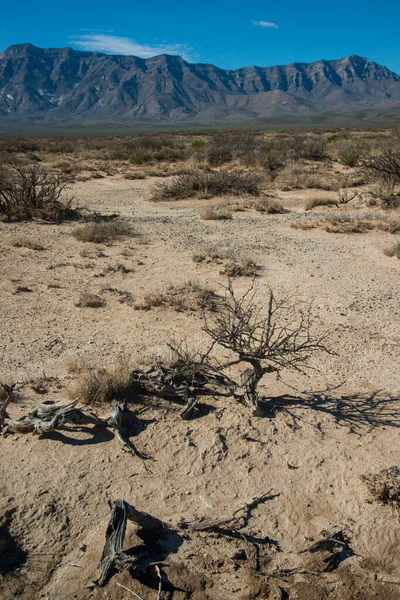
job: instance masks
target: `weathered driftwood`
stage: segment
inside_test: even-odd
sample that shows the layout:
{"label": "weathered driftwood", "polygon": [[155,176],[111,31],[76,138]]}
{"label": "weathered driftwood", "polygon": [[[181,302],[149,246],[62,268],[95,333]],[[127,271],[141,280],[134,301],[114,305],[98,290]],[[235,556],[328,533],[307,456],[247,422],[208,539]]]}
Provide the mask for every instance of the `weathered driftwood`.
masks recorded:
{"label": "weathered driftwood", "polygon": [[185,408],[181,413],[181,418],[185,420],[190,419],[192,416],[195,408],[201,397],[197,396],[196,396],[191,393],[190,393],[187,398],[188,402],[187,406]]}
{"label": "weathered driftwood", "polygon": [[327,536],[316,541],[303,550],[299,551],[299,553],[311,552],[311,553],[320,551],[331,550],[336,546],[346,547],[348,546],[348,542],[347,538],[342,530],[334,534]]}
{"label": "weathered driftwood", "polygon": [[[139,559],[143,559],[143,551],[137,555],[124,553],[123,546],[126,531],[127,521],[129,520],[138,525],[141,530],[164,530],[179,535],[180,532],[214,532],[241,538],[246,541],[257,545],[252,536],[238,531],[247,524],[252,509],[262,502],[270,498],[270,491],[239,507],[233,514],[214,519],[203,519],[196,521],[182,521],[175,527],[145,512],[139,510],[121,499],[109,503],[111,513],[106,532],[106,539],[99,565],[100,573],[99,577],[95,583],[100,587],[106,585],[113,573],[127,569],[138,568]],[[163,579],[161,571],[156,567],[162,563],[150,561],[147,566],[155,566],[159,580],[159,595]],[[235,526],[232,530],[220,528],[235,522]],[[155,558],[150,547],[146,558]]]}
{"label": "weathered driftwood", "polygon": [[6,396],[4,400],[0,406],[0,430],[2,429],[4,421],[7,415],[7,408],[12,399],[15,386],[15,384],[9,386],[6,384],[0,383],[2,384],[0,384],[5,391],[6,392]]}
{"label": "weathered driftwood", "polygon": [[111,415],[108,422],[114,429],[115,435],[121,443],[123,449],[128,452],[143,459],[149,458],[150,457],[140,452],[129,439],[129,427],[127,422],[128,418],[135,419],[138,423],[139,421],[133,413],[128,410],[126,401],[112,401]]}
{"label": "weathered driftwood", "polygon": [[92,415],[87,415],[81,410],[76,408],[76,404],[79,403],[77,399],[65,405],[58,405],[40,404],[36,407],[28,415],[16,420],[9,418],[4,418],[4,434],[11,433],[29,433],[31,432],[39,434],[47,433],[63,427],[67,423],[71,423],[76,425],[89,424],[106,426],[107,422]]}
{"label": "weathered driftwood", "polygon": [[[139,424],[139,419],[131,412],[128,409],[125,401],[113,401],[110,416],[107,420],[100,419],[93,415],[86,414],[81,410],[76,407],[78,401],[77,399],[72,402],[65,405],[60,405],[40,404],[33,409],[31,413],[17,420],[12,419],[8,417],[4,417],[0,423],[4,425],[3,434],[12,433],[31,433],[44,434],[62,428],[67,422],[76,425],[91,424],[95,426],[110,427],[114,430],[115,435],[122,445],[123,449],[128,452],[143,459],[150,458],[137,450],[133,443],[129,440],[129,425],[128,420],[136,420]],[[11,400],[7,399],[0,408],[0,416],[5,413],[7,402]]]}
{"label": "weathered driftwood", "polygon": [[231,514],[214,519],[202,519],[190,522],[182,521],[179,526],[183,529],[190,529],[193,531],[212,531],[218,529],[222,526],[236,522],[240,528],[246,525],[250,517],[251,511],[260,504],[276,496],[271,496],[271,490],[262,495],[254,498],[249,502],[243,504]]}
{"label": "weathered driftwood", "polygon": [[29,415],[25,416],[18,420],[14,420],[10,418],[4,419],[4,434],[11,433],[27,433],[32,432],[40,434],[52,431],[62,426],[68,422],[78,423],[94,421],[94,417],[85,416],[80,410],[75,408],[78,400],[75,400],[68,404],[60,406],[42,405],[37,406]]}
{"label": "weathered driftwood", "polygon": [[110,504],[111,516],[106,532],[106,540],[99,565],[100,571],[100,575],[95,584],[102,588],[108,581],[115,570],[119,571],[132,568],[138,563],[138,557],[134,555],[128,556],[123,550],[123,544],[126,531],[127,519],[144,529],[170,529],[168,524],[147,513],[138,510],[133,506],[123,500],[119,499]]}

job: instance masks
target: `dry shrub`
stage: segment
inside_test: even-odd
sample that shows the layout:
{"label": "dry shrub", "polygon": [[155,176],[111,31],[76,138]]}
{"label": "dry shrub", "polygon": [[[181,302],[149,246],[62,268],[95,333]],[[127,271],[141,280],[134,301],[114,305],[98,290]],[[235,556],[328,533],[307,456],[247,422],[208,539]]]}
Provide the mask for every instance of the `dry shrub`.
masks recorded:
{"label": "dry shrub", "polygon": [[61,171],[66,174],[71,175],[76,175],[79,171],[80,169],[78,164],[65,160],[61,160],[51,165],[53,168]]}
{"label": "dry shrub", "polygon": [[333,197],[329,195],[317,195],[313,196],[305,200],[304,209],[307,211],[311,210],[317,206],[337,206],[338,202],[338,199]]}
{"label": "dry shrub", "polygon": [[361,157],[362,153],[362,147],[359,142],[357,142],[350,140],[340,140],[337,144],[337,152],[340,162],[346,166],[351,167],[355,167],[359,161]]}
{"label": "dry shrub", "polygon": [[308,230],[311,229],[316,228],[320,225],[320,220],[318,219],[310,219],[302,217],[290,223],[291,228],[296,229]]}
{"label": "dry shrub", "polygon": [[347,213],[333,215],[326,218],[327,223],[325,226],[325,230],[330,233],[364,233],[375,228],[375,224],[370,220],[368,216],[358,215],[354,215]]}
{"label": "dry shrub", "polygon": [[260,192],[260,186],[262,178],[258,175],[237,170],[233,171],[204,171],[197,169],[178,175],[173,181],[163,184],[158,184],[153,190],[152,201],[165,201],[177,199],[182,199],[195,197],[203,199],[216,196],[231,195],[237,196],[242,195],[252,195],[257,196]]}
{"label": "dry shrub", "polygon": [[393,466],[382,470],[376,474],[363,475],[361,478],[366,484],[373,498],[384,505],[390,505],[400,513],[400,467]]}
{"label": "dry shrub", "polygon": [[152,177],[159,177],[161,178],[168,177],[172,174],[166,169],[163,169],[155,167],[156,168],[151,168],[146,171],[147,176]]}
{"label": "dry shrub", "polygon": [[105,269],[106,272],[117,272],[125,274],[132,272],[132,269],[128,268],[125,264],[120,261],[117,261],[117,262],[113,264],[109,264]]}
{"label": "dry shrub", "polygon": [[82,291],[80,294],[78,299],[75,304],[76,307],[82,307],[99,308],[105,306],[105,300],[100,296],[94,293],[87,291]]}
{"label": "dry shrub", "polygon": [[72,398],[78,398],[82,403],[89,404],[100,404],[110,402],[114,399],[119,398],[124,398],[129,394],[132,368],[129,359],[125,356],[121,356],[114,364],[108,365],[91,365],[83,359],[71,357],[68,367],[70,372],[76,373],[79,377],[68,387],[68,395]]}
{"label": "dry shrub", "polygon": [[198,253],[194,253],[192,256],[192,258],[193,262],[198,263],[204,262],[206,260],[207,256],[204,254]]}
{"label": "dry shrub", "polygon": [[400,233],[400,217],[398,216],[391,216],[378,224],[378,228],[389,233],[394,234]]}
{"label": "dry shrub", "polygon": [[129,172],[124,175],[124,179],[131,180],[142,180],[146,178],[146,175],[142,172]]}
{"label": "dry shrub", "polygon": [[299,165],[288,165],[282,172],[278,179],[283,182],[286,189],[300,189],[305,188],[325,190],[327,191],[331,190],[335,190],[337,186],[337,182],[332,182],[326,178],[316,173],[313,173],[308,170],[303,168]]}
{"label": "dry shrub", "polygon": [[202,310],[213,312],[217,311],[220,298],[215,292],[192,281],[189,281],[181,286],[177,285],[171,284],[163,291],[150,293],[145,296],[142,304],[134,306],[140,310],[149,310],[154,307],[170,307],[178,312],[182,312]]}
{"label": "dry shrub", "polygon": [[37,251],[43,251],[45,248],[42,244],[30,238],[23,236],[18,236],[11,241],[11,245],[14,247],[20,248],[21,247],[31,249]]}
{"label": "dry shrub", "polygon": [[230,278],[239,277],[255,277],[258,268],[255,262],[251,259],[247,258],[244,258],[239,260],[232,260],[227,263],[220,272],[221,275],[225,275]]}
{"label": "dry shrub", "polygon": [[111,293],[112,294],[117,297],[119,303],[122,304],[127,304],[130,306],[134,305],[133,304],[133,298],[132,293],[126,290],[121,290],[116,288],[110,287],[104,287],[102,291]]}
{"label": "dry shrub", "polygon": [[76,239],[83,242],[100,243],[106,243],[118,238],[137,235],[134,231],[130,223],[122,219],[114,219],[116,220],[104,221],[99,221],[89,222],[75,229],[72,234]]}
{"label": "dry shrub", "polygon": [[346,213],[338,214],[325,217],[327,222],[325,229],[331,233],[362,233],[375,229],[391,233],[396,233],[400,232],[400,217],[391,217],[385,214],[375,213],[362,213],[358,214]]}
{"label": "dry shrub", "polygon": [[203,220],[228,220],[232,219],[232,210],[225,206],[216,206],[212,207],[209,207],[203,210],[200,214],[200,218]]}
{"label": "dry shrub", "polygon": [[199,253],[195,253],[192,257],[193,262],[198,263],[206,261],[208,263],[215,263],[220,264],[226,260],[234,260],[233,253],[228,250],[214,250],[210,252]]}
{"label": "dry shrub", "polygon": [[396,257],[400,260],[400,240],[387,247],[383,249],[384,254],[389,257]]}
{"label": "dry shrub", "polygon": [[255,200],[251,202],[250,207],[263,214],[282,214],[288,212],[283,206],[280,202],[275,199],[267,197],[262,197],[262,198]]}
{"label": "dry shrub", "polygon": [[39,219],[59,222],[65,219],[72,219],[78,216],[77,211],[71,208],[71,199],[66,198],[66,191],[69,181],[64,174],[50,172],[39,166],[35,165],[30,167],[17,166],[7,169],[0,167],[0,212],[7,221],[15,221]]}
{"label": "dry shrub", "polygon": [[291,227],[295,229],[309,229],[318,227],[322,227],[329,233],[363,233],[373,230],[378,230],[390,233],[400,233],[400,217],[386,215],[388,214],[363,212],[365,213],[338,213],[327,215],[322,218],[307,219],[303,217],[291,223]]}

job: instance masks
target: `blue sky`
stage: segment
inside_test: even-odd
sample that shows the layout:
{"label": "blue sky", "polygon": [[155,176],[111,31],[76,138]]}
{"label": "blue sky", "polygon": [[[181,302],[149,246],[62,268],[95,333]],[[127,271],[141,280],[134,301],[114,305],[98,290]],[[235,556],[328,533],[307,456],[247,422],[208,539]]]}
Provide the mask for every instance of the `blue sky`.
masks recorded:
{"label": "blue sky", "polygon": [[210,62],[220,67],[233,69],[253,64],[260,66],[339,58],[355,53],[384,65],[400,74],[400,45],[399,40],[400,2],[393,0],[369,1],[351,0],[326,3],[321,0],[281,0],[277,2],[230,0],[176,1],[140,1],[70,0],[64,3],[47,0],[20,0],[2,4],[0,27],[0,52],[11,44],[29,42],[40,47],[61,47],[70,46],[77,49],[94,50],[116,54],[134,54],[145,57],[162,53],[179,54],[191,62]]}

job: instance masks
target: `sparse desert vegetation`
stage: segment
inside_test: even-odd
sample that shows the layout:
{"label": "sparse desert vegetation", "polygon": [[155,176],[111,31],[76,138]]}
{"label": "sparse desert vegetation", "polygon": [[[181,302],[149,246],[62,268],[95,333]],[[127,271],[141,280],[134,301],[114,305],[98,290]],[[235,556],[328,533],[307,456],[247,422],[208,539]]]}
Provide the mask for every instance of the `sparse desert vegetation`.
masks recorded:
{"label": "sparse desert vegetation", "polygon": [[176,200],[196,197],[200,199],[204,199],[213,197],[230,195],[234,196],[247,195],[259,195],[261,178],[259,175],[240,171],[221,171],[196,170],[177,176],[172,182],[164,184],[158,184],[153,193],[152,200],[157,201]]}
{"label": "sparse desert vegetation", "polygon": [[[9,536],[0,521],[0,597],[30,600],[34,597],[121,600],[126,597],[212,600],[293,598],[304,600],[396,599],[400,575],[397,563],[400,455],[395,442],[399,423],[398,375],[400,218],[399,133],[395,130],[267,131],[257,130],[185,130],[127,136],[0,139],[0,253],[1,293],[0,421],[2,461],[0,504]],[[99,565],[108,528],[108,501],[126,536],[124,546],[131,568],[123,560],[114,573]],[[6,541],[22,559],[11,569],[4,569]],[[156,527],[151,533],[141,524],[146,516]],[[118,515],[128,515],[134,520],[124,524]]]}
{"label": "sparse desert vegetation", "polygon": [[77,226],[72,233],[76,239],[83,242],[98,243],[108,243],[118,238],[136,235],[130,223],[120,219],[112,219],[114,220],[88,222],[83,225]]}

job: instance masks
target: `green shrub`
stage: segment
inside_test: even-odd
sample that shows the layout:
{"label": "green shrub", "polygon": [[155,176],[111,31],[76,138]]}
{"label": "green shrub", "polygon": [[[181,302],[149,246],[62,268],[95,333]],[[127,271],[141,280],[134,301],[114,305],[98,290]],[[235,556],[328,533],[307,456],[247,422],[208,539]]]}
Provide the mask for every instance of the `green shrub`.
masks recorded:
{"label": "green shrub", "polygon": [[131,163],[137,165],[141,165],[146,164],[152,162],[153,158],[153,154],[145,150],[141,149],[134,152],[130,155],[130,159],[129,159]]}
{"label": "green shrub", "polygon": [[361,156],[361,148],[359,144],[353,141],[349,140],[342,140],[337,146],[337,152],[340,162],[346,166],[351,167],[355,167],[359,161]]}

